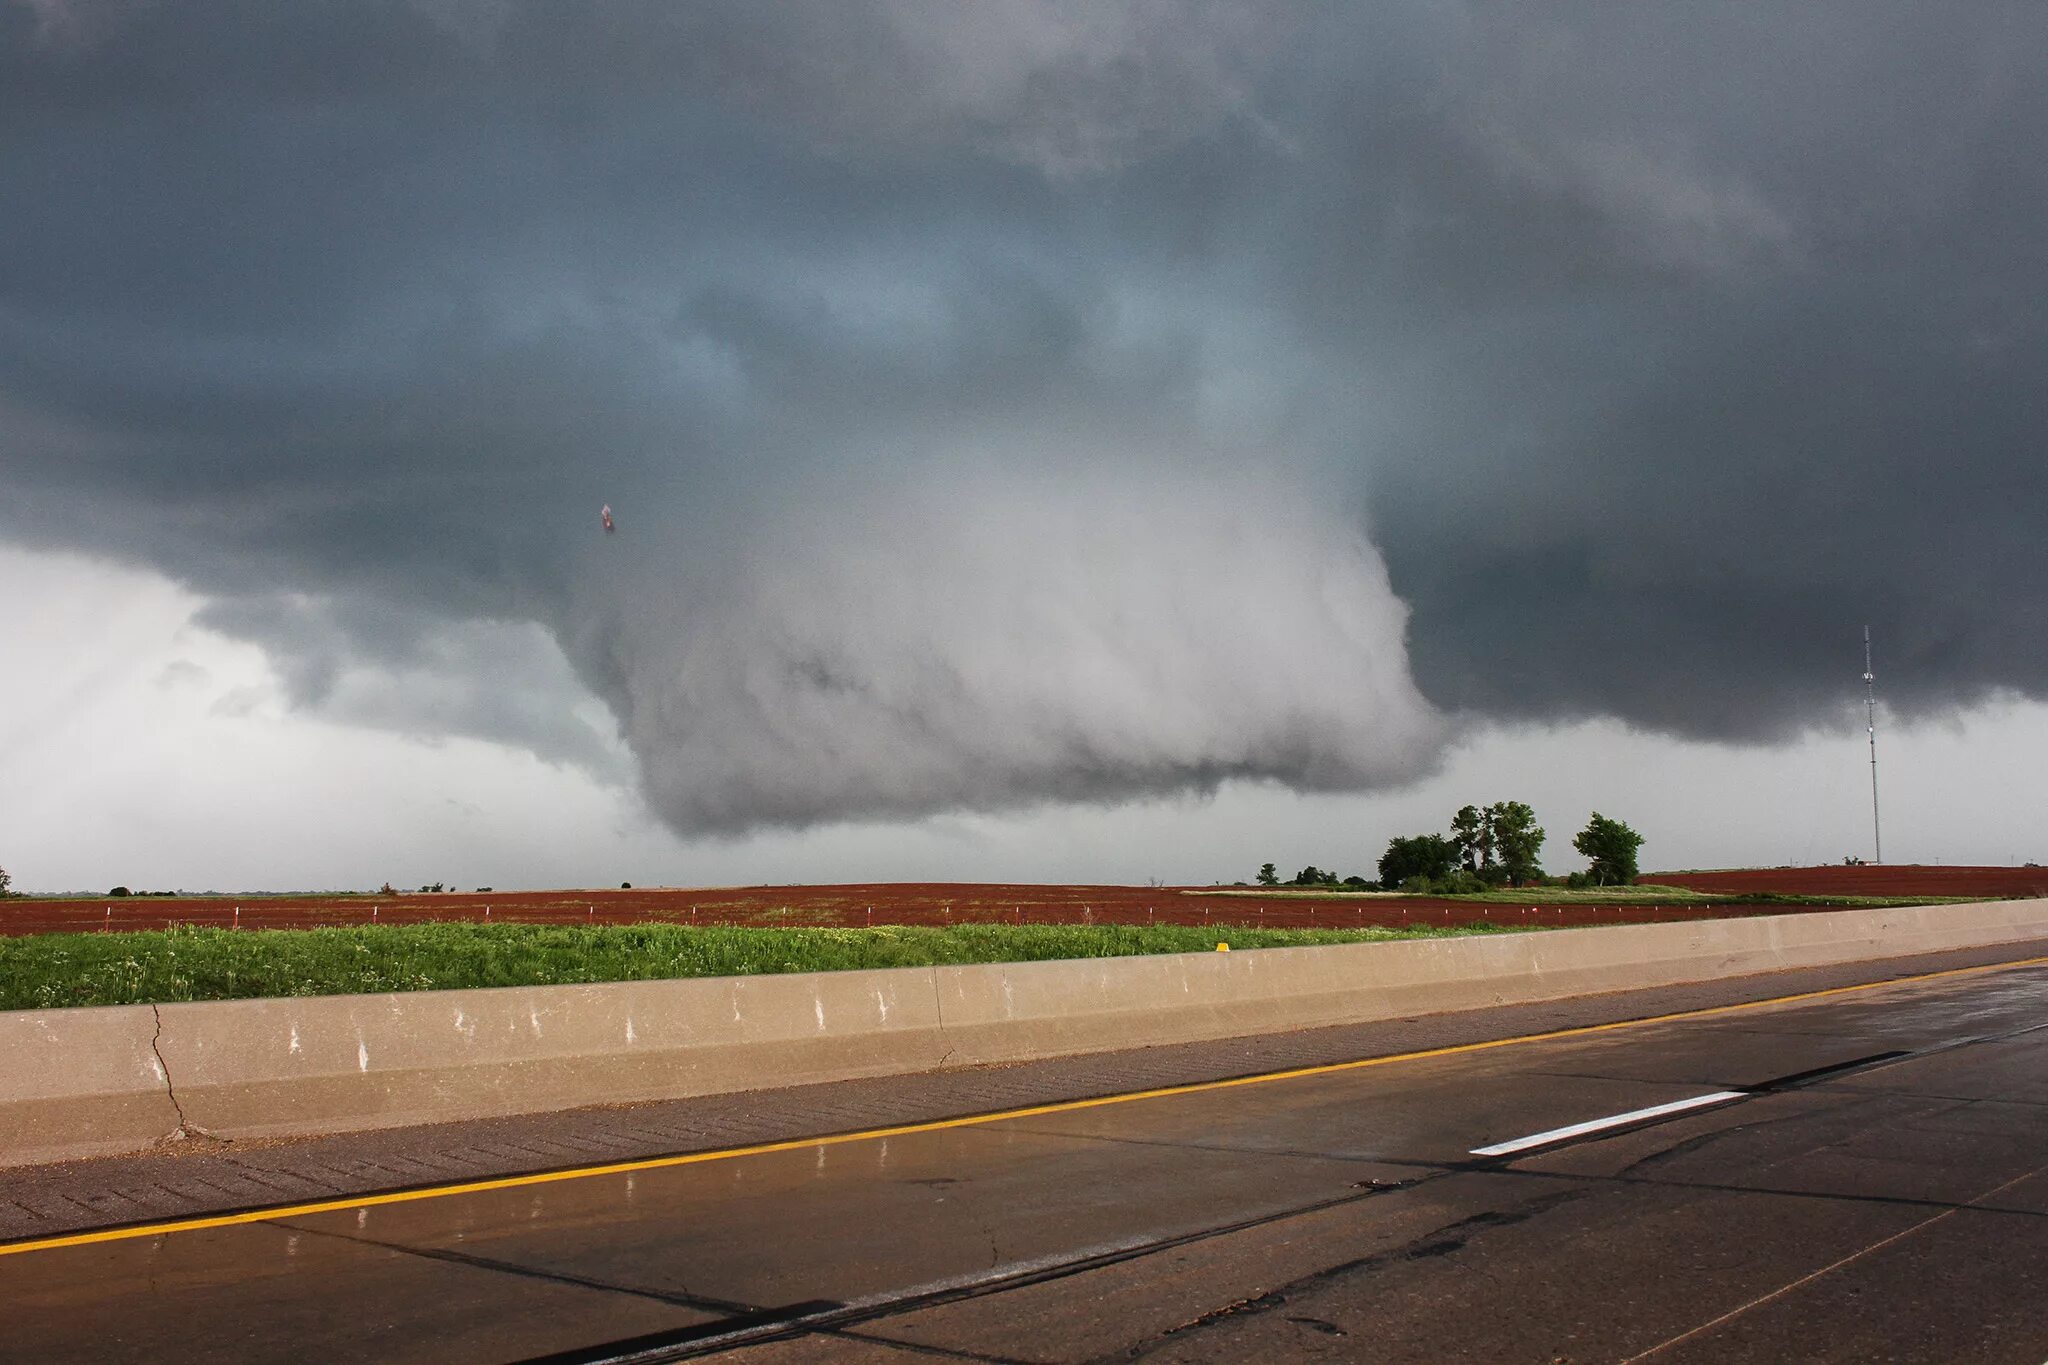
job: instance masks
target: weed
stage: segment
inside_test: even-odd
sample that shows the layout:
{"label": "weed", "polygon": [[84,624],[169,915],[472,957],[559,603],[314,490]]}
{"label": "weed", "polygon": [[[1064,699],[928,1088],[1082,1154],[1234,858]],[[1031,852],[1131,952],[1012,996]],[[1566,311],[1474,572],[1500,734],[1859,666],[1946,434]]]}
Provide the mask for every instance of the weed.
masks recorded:
{"label": "weed", "polygon": [[582,983],[1212,951],[1220,941],[1237,950],[1512,931],[1481,924],[1452,928],[1325,930],[1163,925],[1125,926],[962,924],[940,927],[889,925],[870,928],[778,928],[641,924],[607,926],[441,923],[251,931],[206,928],[0,938],[0,1010]]}

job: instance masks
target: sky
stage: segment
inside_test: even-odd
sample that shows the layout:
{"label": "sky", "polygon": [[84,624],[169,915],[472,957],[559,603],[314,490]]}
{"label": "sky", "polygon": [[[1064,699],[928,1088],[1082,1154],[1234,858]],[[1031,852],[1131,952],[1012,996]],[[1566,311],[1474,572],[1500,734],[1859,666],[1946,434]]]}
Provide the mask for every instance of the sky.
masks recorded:
{"label": "sky", "polygon": [[1594,809],[1636,824],[1657,867],[1832,861],[1871,854],[1860,639],[1875,633],[1888,860],[2036,859],[2048,691],[2044,338],[2048,14],[2027,3],[1529,7],[1487,3],[817,3],[569,6],[474,0],[292,5],[0,0],[0,860],[22,889],[770,883],[853,879],[1238,880],[1267,860],[1368,872],[1388,836],[1440,827],[1466,801],[1530,800],[1566,870],[1570,835]]}

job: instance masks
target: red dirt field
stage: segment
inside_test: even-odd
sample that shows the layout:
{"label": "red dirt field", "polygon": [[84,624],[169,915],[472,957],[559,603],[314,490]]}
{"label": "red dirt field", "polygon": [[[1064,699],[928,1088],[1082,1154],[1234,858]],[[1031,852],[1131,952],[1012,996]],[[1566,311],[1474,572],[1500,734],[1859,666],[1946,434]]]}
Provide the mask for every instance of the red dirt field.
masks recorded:
{"label": "red dirt field", "polygon": [[[1217,894],[1219,888],[966,884],[941,883],[722,888],[667,888],[333,896],[245,896],[22,899],[0,904],[0,935],[164,928],[173,925],[257,928],[440,921],[610,924],[654,922],[795,927],[984,922],[1054,924],[1207,924],[1291,928],[1401,927],[1424,924],[1580,925],[1664,921],[1786,911],[1786,907],[1586,904],[1522,906],[1404,897],[1243,893]],[[1833,889],[1809,890],[1809,880],[1838,873],[1890,874],[1901,869],[1824,868],[1696,875],[1705,878],[1746,878],[1734,893],[1799,889],[1807,894],[1844,894]],[[1944,875],[1939,892],[1919,884],[1878,893],[1856,882],[1854,894],[1999,894],[1948,890],[1961,872],[2017,873],[2017,869],[1929,869]],[[1692,885],[1692,874],[1667,880]]]}
{"label": "red dirt field", "polygon": [[1999,897],[2048,895],[2048,869],[2037,867],[1889,865],[1834,865],[1645,875],[1641,882],[1683,887],[1702,892],[1737,895],[1763,893],[1797,895],[1891,897]]}

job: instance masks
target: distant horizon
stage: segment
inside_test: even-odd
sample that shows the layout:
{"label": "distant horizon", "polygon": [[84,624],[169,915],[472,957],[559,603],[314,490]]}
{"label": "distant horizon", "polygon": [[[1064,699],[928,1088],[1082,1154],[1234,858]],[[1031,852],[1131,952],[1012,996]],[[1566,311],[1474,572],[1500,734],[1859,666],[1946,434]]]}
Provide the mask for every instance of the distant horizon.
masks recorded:
{"label": "distant horizon", "polygon": [[[767,890],[783,887],[813,889],[868,886],[965,887],[1105,887],[1170,890],[1259,885],[1250,879],[1197,882],[1106,882],[930,879],[884,880],[696,883],[634,883],[629,887],[614,885],[514,885],[471,888],[449,886],[437,891],[418,888],[366,889],[335,888],[190,890],[130,887],[127,896],[110,896],[107,890],[64,890],[14,891],[11,896],[22,899],[183,899],[232,897],[445,896],[510,895],[569,892]],[[2007,863],[1944,863],[1938,859],[1931,862],[1887,863],[1754,864],[1653,869],[1638,874],[1638,883],[1660,877],[1711,873],[1787,870],[1810,871],[1853,866],[1880,868],[1942,868],[1955,871],[1992,870],[2039,866],[2038,862],[2021,860]],[[1340,895],[1401,895],[1396,889],[1293,885],[1283,880],[1269,890]]]}

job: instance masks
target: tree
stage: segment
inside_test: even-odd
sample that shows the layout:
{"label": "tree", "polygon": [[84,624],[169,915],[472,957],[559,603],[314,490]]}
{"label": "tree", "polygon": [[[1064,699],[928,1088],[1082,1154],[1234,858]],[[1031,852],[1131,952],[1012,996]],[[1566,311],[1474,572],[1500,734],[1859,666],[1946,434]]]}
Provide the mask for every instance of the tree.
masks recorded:
{"label": "tree", "polygon": [[1488,806],[1483,813],[1499,865],[1507,881],[1519,886],[1541,878],[1540,849],[1546,838],[1545,830],[1536,825],[1533,809],[1524,802],[1506,801]]}
{"label": "tree", "polygon": [[0,868],[0,896],[5,896],[11,894],[11,877],[4,868]]}
{"label": "tree", "polygon": [[1435,880],[1448,876],[1459,863],[1459,849],[1457,843],[1436,834],[1392,838],[1378,864],[1380,885],[1387,888],[1397,888],[1417,876]]}
{"label": "tree", "polygon": [[1470,872],[1477,874],[1495,865],[1495,839],[1489,816],[1493,807],[1484,812],[1469,803],[1458,810],[1452,820],[1452,837],[1460,852],[1463,865]]}
{"label": "tree", "polygon": [[1323,886],[1339,884],[1339,879],[1335,873],[1322,870],[1310,864],[1296,875],[1289,884],[1295,886]]}
{"label": "tree", "polygon": [[1605,817],[1596,811],[1592,815],[1585,829],[1574,837],[1573,847],[1589,860],[1588,878],[1596,885],[1626,885],[1634,882],[1638,874],[1638,851],[1643,842],[1643,837],[1623,822]]}
{"label": "tree", "polygon": [[1270,861],[1261,866],[1256,878],[1258,885],[1269,886],[1279,885],[1275,864]]}

